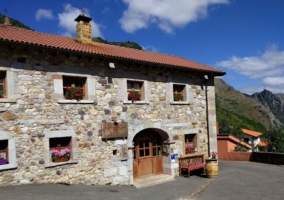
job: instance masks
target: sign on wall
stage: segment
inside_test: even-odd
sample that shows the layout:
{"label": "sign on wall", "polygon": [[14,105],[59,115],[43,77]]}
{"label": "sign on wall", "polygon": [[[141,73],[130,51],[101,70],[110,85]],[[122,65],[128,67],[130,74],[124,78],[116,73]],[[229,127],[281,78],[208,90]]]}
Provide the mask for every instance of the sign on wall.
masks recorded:
{"label": "sign on wall", "polygon": [[126,138],[128,135],[128,124],[125,122],[121,122],[123,123],[102,123],[102,138],[115,138],[119,137]]}

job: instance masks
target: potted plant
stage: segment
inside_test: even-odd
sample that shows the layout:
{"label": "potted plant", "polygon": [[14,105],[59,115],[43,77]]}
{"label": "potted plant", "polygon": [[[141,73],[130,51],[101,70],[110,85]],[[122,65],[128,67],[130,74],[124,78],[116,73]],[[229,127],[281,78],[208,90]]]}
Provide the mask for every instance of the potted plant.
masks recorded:
{"label": "potted plant", "polygon": [[219,153],[215,152],[211,152],[211,158],[205,160],[205,168],[206,176],[209,178],[213,178],[218,176],[218,172],[219,170],[218,165],[217,154]]}
{"label": "potted plant", "polygon": [[83,99],[83,88],[81,87],[67,87],[66,90],[65,95],[64,95],[66,99],[74,99],[78,101]]}
{"label": "potted plant", "polygon": [[4,158],[4,156],[0,155],[0,165],[4,165],[7,164],[7,159]]}
{"label": "potted plant", "polygon": [[69,160],[70,158],[70,152],[71,152],[69,148],[65,148],[63,151],[59,151],[56,149],[52,149],[50,150],[51,154],[52,161],[55,162],[64,162]]}
{"label": "potted plant", "polygon": [[217,157],[218,153],[216,152],[211,152],[211,155],[212,159],[217,159]]}
{"label": "potted plant", "polygon": [[128,94],[128,100],[131,100],[132,102],[138,100],[140,100],[140,93],[136,91],[130,91]]}
{"label": "potted plant", "polygon": [[4,93],[1,89],[0,92],[0,98],[4,98]]}
{"label": "potted plant", "polygon": [[183,101],[183,96],[179,93],[174,93],[174,101]]}
{"label": "potted plant", "polygon": [[186,144],[185,146],[185,150],[186,154],[195,153],[195,146],[192,144]]}

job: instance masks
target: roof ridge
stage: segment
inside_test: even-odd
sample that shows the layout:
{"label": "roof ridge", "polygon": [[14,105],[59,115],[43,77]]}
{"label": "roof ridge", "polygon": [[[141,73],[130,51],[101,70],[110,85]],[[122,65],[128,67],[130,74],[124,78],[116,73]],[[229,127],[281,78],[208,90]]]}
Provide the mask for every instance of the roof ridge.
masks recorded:
{"label": "roof ridge", "polygon": [[21,27],[14,26],[1,24],[0,25],[1,26],[12,28],[21,30],[29,32],[33,32],[39,34],[45,35],[49,35],[59,37],[61,37],[74,39],[76,38],[61,35],[51,34],[53,33],[48,33],[37,31],[30,29],[28,29]]}

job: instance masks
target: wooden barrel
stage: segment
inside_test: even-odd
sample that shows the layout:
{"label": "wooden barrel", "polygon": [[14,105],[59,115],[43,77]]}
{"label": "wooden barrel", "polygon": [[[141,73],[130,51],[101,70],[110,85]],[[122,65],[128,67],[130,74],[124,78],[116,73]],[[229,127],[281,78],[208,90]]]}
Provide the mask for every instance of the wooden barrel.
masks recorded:
{"label": "wooden barrel", "polygon": [[206,163],[205,167],[206,175],[208,178],[213,178],[218,176],[218,163],[217,159],[206,159]]}

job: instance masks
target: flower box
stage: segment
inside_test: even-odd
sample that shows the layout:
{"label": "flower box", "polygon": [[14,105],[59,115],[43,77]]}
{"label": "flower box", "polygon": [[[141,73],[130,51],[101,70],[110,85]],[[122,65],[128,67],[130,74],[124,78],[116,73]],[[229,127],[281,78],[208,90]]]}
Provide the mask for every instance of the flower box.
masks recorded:
{"label": "flower box", "polygon": [[66,99],[76,100],[78,101],[83,99],[83,88],[79,87],[67,87],[66,90],[65,95],[64,95]]}
{"label": "flower box", "polygon": [[69,157],[59,157],[58,158],[54,158],[53,157],[52,162],[67,162],[69,159]]}
{"label": "flower box", "polygon": [[71,152],[69,148],[66,148],[62,151],[60,151],[56,149],[52,149],[50,150],[51,154],[52,163],[53,162],[65,162],[69,160],[70,158],[70,152]]}
{"label": "flower box", "polygon": [[0,161],[0,165],[4,165],[7,164],[7,159],[1,159]]}
{"label": "flower box", "polygon": [[195,150],[190,150],[186,151],[186,154],[191,154],[195,153]]}
{"label": "flower box", "polygon": [[139,101],[140,99],[140,93],[136,91],[130,91],[128,94],[128,100],[131,100],[132,102],[135,101]]}

